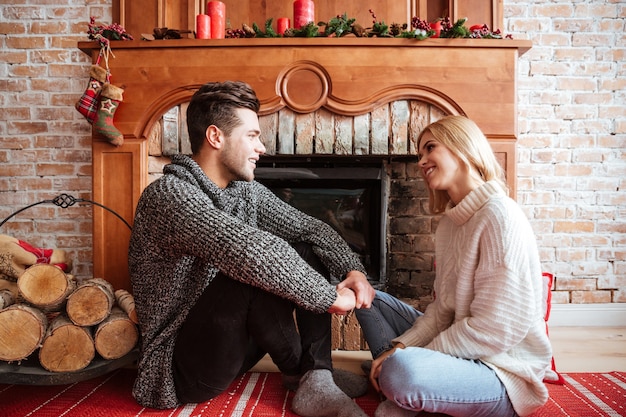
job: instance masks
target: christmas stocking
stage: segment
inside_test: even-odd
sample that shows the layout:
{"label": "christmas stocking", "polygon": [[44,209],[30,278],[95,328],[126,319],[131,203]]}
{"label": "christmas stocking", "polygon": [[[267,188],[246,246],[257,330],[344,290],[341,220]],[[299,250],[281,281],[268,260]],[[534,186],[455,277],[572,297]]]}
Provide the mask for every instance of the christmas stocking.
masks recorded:
{"label": "christmas stocking", "polygon": [[94,124],[96,132],[102,135],[112,144],[116,146],[120,146],[123,144],[124,140],[123,134],[113,125],[113,120],[115,112],[123,98],[122,95],[123,89],[108,83],[105,83],[102,88],[100,96],[99,106],[97,112]]}
{"label": "christmas stocking", "polygon": [[78,111],[91,123],[93,124],[95,120],[99,103],[99,98],[103,84],[106,82],[107,73],[105,69],[97,65],[92,65],[90,69],[90,79],[86,90],[75,106]]}

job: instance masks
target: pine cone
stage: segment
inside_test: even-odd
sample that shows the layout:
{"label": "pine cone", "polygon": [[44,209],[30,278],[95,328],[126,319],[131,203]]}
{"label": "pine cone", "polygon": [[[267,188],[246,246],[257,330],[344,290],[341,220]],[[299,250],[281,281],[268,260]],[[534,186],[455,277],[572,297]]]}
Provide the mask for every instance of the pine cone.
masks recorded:
{"label": "pine cone", "polygon": [[352,33],[353,33],[358,37],[362,37],[366,36],[366,30],[359,24],[356,23],[352,25]]}
{"label": "pine cone", "polygon": [[249,38],[250,37],[255,37],[256,35],[256,33],[253,28],[252,28],[248,25],[244,23],[243,25],[242,23],[242,28],[245,34],[245,37]]}

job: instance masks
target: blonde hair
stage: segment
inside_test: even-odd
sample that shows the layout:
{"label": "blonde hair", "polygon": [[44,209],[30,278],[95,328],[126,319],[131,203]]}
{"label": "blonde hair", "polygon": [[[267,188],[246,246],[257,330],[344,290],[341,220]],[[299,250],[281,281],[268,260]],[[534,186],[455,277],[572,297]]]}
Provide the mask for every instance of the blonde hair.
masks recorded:
{"label": "blonde hair", "polygon": [[[417,141],[418,150],[422,138],[425,132],[430,132],[436,140],[445,146],[455,155],[473,172],[480,176],[483,181],[497,181],[508,194],[508,188],[504,179],[504,171],[498,162],[492,149],[487,139],[475,122],[464,116],[447,116],[427,126],[420,134]],[[451,198],[446,191],[429,189],[429,210],[433,214],[443,213]]]}

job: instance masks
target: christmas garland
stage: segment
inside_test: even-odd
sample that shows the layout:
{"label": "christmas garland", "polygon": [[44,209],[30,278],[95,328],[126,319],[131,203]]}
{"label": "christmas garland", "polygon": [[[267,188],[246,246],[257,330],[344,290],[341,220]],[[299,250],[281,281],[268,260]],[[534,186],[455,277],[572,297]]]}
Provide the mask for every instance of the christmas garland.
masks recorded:
{"label": "christmas garland", "polygon": [[[289,28],[281,35],[272,28],[273,18],[267,19],[262,30],[255,22],[251,27],[244,23],[241,29],[226,29],[225,38],[243,38],[336,37],[352,36],[361,37],[406,38],[422,40],[429,38],[462,38],[485,39],[503,39],[500,29],[493,31],[485,24],[465,27],[466,18],[459,19],[453,24],[448,16],[431,23],[418,17],[412,17],[410,25],[393,23],[389,26],[382,20],[378,20],[373,10],[369,9],[372,19],[372,27],[365,28],[346,14],[334,16],[326,22],[321,21],[317,23],[311,22],[299,29]],[[95,17],[91,17],[88,29],[88,39],[100,42],[101,48],[109,50],[110,46],[110,40],[133,40],[133,36],[117,23],[103,26],[95,24]],[[146,40],[163,39],[181,39],[181,33],[191,32],[165,28],[154,28],[154,35],[142,35],[142,39]],[[503,38],[512,39],[512,35],[507,35]]]}
{"label": "christmas garland", "polygon": [[96,24],[94,16],[90,17],[90,22],[88,26],[88,36],[89,40],[99,41],[101,48],[110,48],[110,40],[133,40],[133,36],[126,32],[125,28],[117,23],[113,23],[105,26]]}
{"label": "christmas garland", "polygon": [[[266,20],[263,31],[255,22],[251,27],[244,23],[241,29],[226,29],[226,38],[248,38],[309,37],[342,37],[347,36],[366,37],[409,38],[421,40],[429,38],[462,38],[485,39],[502,39],[503,37],[500,30],[491,31],[487,25],[473,25],[467,29],[465,25],[467,18],[459,19],[454,23],[447,17],[431,23],[418,17],[412,17],[410,25],[393,23],[389,26],[383,21],[378,20],[373,10],[369,10],[373,20],[371,27],[365,28],[356,22],[355,18],[349,18],[346,13],[333,17],[326,22],[321,21],[317,23],[311,22],[299,29],[289,28],[281,35],[275,32],[272,26],[273,18]],[[507,35],[503,38],[512,39],[512,35]]]}

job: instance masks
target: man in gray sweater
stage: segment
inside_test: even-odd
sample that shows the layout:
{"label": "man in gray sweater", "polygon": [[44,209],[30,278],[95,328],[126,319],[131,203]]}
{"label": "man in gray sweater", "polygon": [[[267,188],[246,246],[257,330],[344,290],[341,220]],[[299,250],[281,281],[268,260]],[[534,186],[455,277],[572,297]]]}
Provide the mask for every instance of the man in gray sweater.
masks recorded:
{"label": "man in gray sweater", "polygon": [[[364,267],[342,238],[328,225],[291,207],[254,179],[255,165],[266,149],[260,140],[258,116],[260,102],[249,85],[240,82],[206,83],[193,96],[186,112],[192,156],[176,155],[164,169],[163,176],[152,183],[142,193],[136,212],[129,249],[129,268],[142,337],[137,379],[132,393],[141,405],[156,408],[171,408],[183,403],[203,402],[222,393],[235,378],[250,369],[267,352],[281,371],[285,385],[297,389],[291,409],[303,416],[366,416],[334,380],[331,357],[330,313],[344,314],[355,308],[369,308],[375,292],[366,279]],[[346,385],[362,383],[365,379],[352,374]],[[329,284],[330,275],[343,278],[337,286]],[[297,328],[292,317],[296,308]]]}

